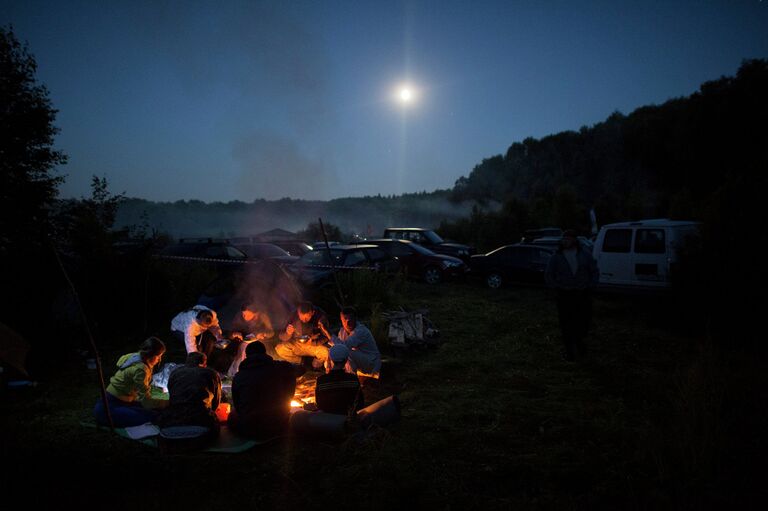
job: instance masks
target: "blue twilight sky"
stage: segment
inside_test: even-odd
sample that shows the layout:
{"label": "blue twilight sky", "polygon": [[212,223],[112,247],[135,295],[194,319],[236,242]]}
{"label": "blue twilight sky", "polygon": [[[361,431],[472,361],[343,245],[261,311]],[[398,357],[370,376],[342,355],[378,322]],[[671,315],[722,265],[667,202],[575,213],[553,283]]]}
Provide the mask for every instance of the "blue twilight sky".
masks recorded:
{"label": "blue twilight sky", "polygon": [[[113,191],[153,200],[198,199],[208,201],[271,199],[286,197],[313,199],[409,192],[447,188],[486,157],[505,152],[511,143],[597,123],[616,110],[627,114],[638,107],[693,93],[702,82],[735,73],[744,58],[768,58],[768,0],[702,1],[342,1],[66,1],[0,0],[0,25],[11,25],[39,62],[37,78],[49,88],[61,130],[56,145],[70,156],[62,196],[88,195],[91,175],[107,176]],[[417,95],[406,108],[394,95],[401,82],[411,82]]]}

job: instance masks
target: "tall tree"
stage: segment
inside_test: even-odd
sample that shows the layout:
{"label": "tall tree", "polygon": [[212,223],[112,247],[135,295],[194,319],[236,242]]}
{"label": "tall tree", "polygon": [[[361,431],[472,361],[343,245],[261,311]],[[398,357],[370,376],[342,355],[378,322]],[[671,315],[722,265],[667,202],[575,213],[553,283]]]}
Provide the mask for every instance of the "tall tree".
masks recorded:
{"label": "tall tree", "polygon": [[37,83],[35,76],[37,68],[36,60],[28,51],[27,46],[20,43],[11,27],[7,28],[0,27],[0,256],[15,255],[38,250],[43,246],[50,230],[49,213],[58,193],[58,187],[64,178],[55,174],[55,166],[66,163],[66,156],[60,151],[53,148],[54,138],[58,131],[54,124],[57,111],[52,106],[46,86]]}

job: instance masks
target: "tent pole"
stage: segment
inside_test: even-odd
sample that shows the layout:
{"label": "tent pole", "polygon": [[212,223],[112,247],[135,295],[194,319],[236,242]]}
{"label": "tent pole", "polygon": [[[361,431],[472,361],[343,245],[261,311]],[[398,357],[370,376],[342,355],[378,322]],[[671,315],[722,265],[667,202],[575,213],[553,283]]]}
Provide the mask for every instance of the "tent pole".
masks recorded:
{"label": "tent pole", "polygon": [[100,392],[106,415],[111,430],[114,434],[114,425],[107,397],[104,381],[103,371],[100,356],[80,299],[74,284],[68,274],[56,248],[52,244],[52,249],[64,276],[72,291],[79,309],[82,320],[92,349],[94,353],[100,387]]}

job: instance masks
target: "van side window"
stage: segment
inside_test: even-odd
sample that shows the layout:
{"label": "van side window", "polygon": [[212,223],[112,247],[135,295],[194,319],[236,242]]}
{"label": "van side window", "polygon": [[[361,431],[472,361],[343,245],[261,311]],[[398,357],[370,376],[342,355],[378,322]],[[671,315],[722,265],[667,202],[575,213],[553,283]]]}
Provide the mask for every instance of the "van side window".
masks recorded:
{"label": "van side window", "polygon": [[632,233],[632,229],[611,229],[606,231],[603,243],[603,252],[626,253],[630,252]]}
{"label": "van side window", "polygon": [[635,237],[635,247],[634,251],[637,253],[651,253],[655,254],[660,253],[665,253],[665,233],[663,229],[637,229]]}

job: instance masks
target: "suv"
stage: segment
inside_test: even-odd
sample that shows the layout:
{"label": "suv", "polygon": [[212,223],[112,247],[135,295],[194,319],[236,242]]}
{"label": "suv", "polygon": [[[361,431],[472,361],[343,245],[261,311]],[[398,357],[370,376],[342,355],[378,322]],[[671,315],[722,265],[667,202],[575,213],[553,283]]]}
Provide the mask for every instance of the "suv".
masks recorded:
{"label": "suv", "polygon": [[476,252],[475,248],[466,245],[445,241],[436,233],[432,230],[421,228],[386,228],[382,237],[392,239],[405,240],[417,243],[434,252],[439,254],[443,254],[459,258],[468,263],[470,256]]}
{"label": "suv", "polygon": [[175,260],[198,261],[202,263],[209,263],[218,268],[230,267],[235,267],[242,263],[246,262],[248,258],[246,254],[236,247],[231,245],[227,240],[208,238],[182,238],[178,243],[170,245],[161,250],[157,257],[164,259]]}
{"label": "suv", "polygon": [[356,268],[368,268],[378,271],[395,271],[399,268],[399,264],[385,253],[382,249],[374,245],[367,244],[363,245],[333,245],[330,249],[330,258],[328,250],[314,250],[305,254],[289,268],[297,277],[302,284],[311,288],[319,288],[327,285],[332,282],[334,268],[338,271],[350,271]]}
{"label": "suv", "polygon": [[380,240],[369,240],[365,242],[380,247],[386,254],[400,263],[400,268],[410,276],[422,279],[429,284],[435,284],[447,279],[465,275],[469,270],[468,266],[460,259],[442,254],[437,254],[417,243],[405,240],[384,239]]}

